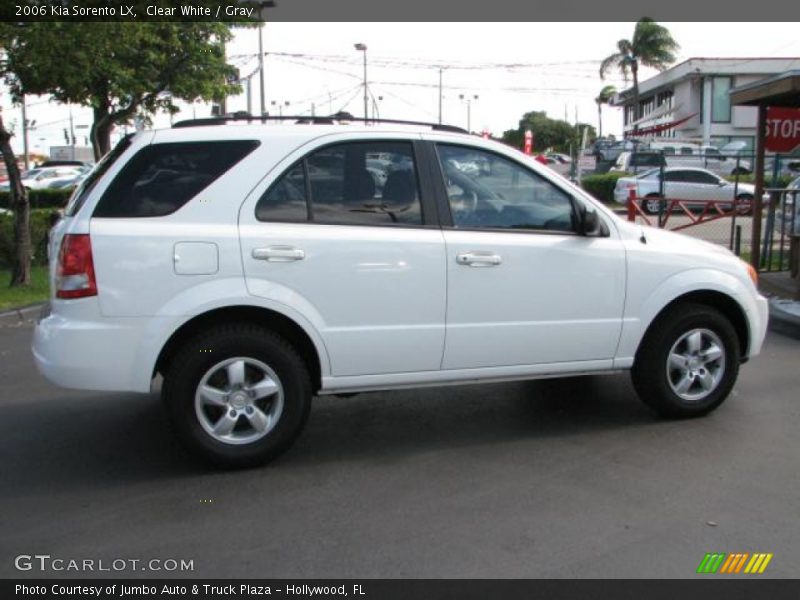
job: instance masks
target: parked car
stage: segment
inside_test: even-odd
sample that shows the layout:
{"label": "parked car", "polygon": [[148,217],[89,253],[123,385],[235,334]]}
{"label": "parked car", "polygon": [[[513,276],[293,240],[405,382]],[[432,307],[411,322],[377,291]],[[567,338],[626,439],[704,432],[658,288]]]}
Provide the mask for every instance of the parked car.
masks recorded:
{"label": "parked car", "polygon": [[609,171],[616,172],[634,174],[640,173],[644,171],[649,171],[654,167],[666,166],[666,161],[664,155],[660,153],[647,151],[625,152],[620,154],[615,163]]}
{"label": "parked car", "polygon": [[[242,467],[276,457],[294,442],[309,415],[312,396],[544,377],[630,371],[639,396],[661,416],[697,417],[717,408],[731,392],[741,364],[759,353],[766,332],[768,305],[756,287],[757,273],[725,248],[674,233],[628,223],[580,189],[516,149],[438,125],[359,124],[262,125],[216,119],[179,123],[172,129],[140,132],[123,140],[96,167],[74,195],[50,236],[52,298],[34,331],[33,354],[40,372],[59,385],[84,389],[149,393],[155,377],[163,376],[161,395],[178,437],[194,454],[220,465]],[[366,167],[367,155],[386,153],[395,167],[379,191]],[[490,176],[475,173],[469,165],[478,158],[490,165]]]}
{"label": "parked car", "polygon": [[778,231],[782,231],[785,234],[791,234],[800,235],[800,176],[789,183],[785,197],[775,215],[777,223]]}
{"label": "parked car", "polygon": [[558,163],[564,165],[570,165],[572,162],[572,158],[568,155],[561,153],[548,153],[546,156],[553,159]]}
{"label": "parked car", "polygon": [[612,162],[617,160],[621,153],[626,152],[631,152],[646,148],[646,144],[642,143],[637,140],[629,140],[627,139],[618,141],[597,151],[596,155],[597,161],[603,161]]}
{"label": "parked car", "polygon": [[89,163],[75,160],[48,160],[37,165],[37,168],[52,167],[76,167],[88,172],[93,167],[93,163]]}
{"label": "parked car", "polygon": [[[21,177],[22,185],[29,190],[35,190],[47,188],[52,184],[59,181],[71,180],[78,176],[83,174],[83,169],[76,167],[41,167],[28,170]],[[0,191],[7,191],[11,188],[7,180],[4,182],[0,182]]]}
{"label": "parked car", "polygon": [[665,167],[664,172],[663,195],[661,189],[661,168],[652,169],[634,177],[624,177],[617,180],[614,192],[614,198],[616,202],[627,204],[632,190],[638,198],[643,198],[642,209],[649,214],[656,214],[660,211],[662,198],[673,200],[686,200],[689,208],[704,208],[710,201],[730,202],[722,206],[728,210],[732,207],[734,199],[741,203],[743,211],[751,211],[755,188],[752,184],[742,183],[736,184],[720,177],[711,171],[699,168]]}

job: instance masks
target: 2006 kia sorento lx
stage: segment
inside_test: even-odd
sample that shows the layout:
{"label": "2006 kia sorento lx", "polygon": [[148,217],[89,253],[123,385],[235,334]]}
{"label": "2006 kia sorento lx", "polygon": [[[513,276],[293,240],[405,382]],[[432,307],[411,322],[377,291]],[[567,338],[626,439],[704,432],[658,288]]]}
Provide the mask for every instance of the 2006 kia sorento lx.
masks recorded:
{"label": "2006 kia sorento lx", "polygon": [[767,302],[757,293],[754,271],[726,250],[691,238],[624,222],[588,195],[514,149],[440,126],[388,124],[258,124],[213,120],[140,133],[121,142],[77,190],[50,238],[52,304],[35,329],[33,350],[39,369],[57,385],[96,390],[149,392],[155,375],[163,375],[162,395],[182,443],[201,457],[226,466],[250,465],[278,455],[298,436],[308,415],[312,396],[406,387],[586,374],[630,369],[640,398],[663,416],[701,416],[718,406],[729,395],[742,362],[760,352],[767,325]]}

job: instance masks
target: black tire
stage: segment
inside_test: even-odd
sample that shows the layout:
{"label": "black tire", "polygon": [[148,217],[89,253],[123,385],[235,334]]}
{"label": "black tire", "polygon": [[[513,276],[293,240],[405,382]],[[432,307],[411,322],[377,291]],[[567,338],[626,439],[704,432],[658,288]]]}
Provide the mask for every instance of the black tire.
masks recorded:
{"label": "black tire", "polygon": [[752,214],[754,197],[750,194],[745,193],[737,196],[737,213],[743,215],[748,215]]}
{"label": "black tire", "polygon": [[[678,418],[697,417],[707,414],[721,404],[729,394],[738,376],[740,351],[738,338],[733,327],[727,318],[715,309],[705,305],[692,303],[682,303],[676,305],[661,315],[646,334],[638,350],[632,370],[633,385],[642,401],[663,417]],[[715,387],[702,398],[690,400],[681,397],[673,388],[670,378],[679,379],[681,371],[668,368],[668,360],[675,344],[686,334],[695,330],[711,331],[721,343],[724,355],[707,369],[723,367]],[[699,381],[691,388],[703,393]],[[703,365],[700,372],[708,366]]]}
{"label": "black tire", "polygon": [[660,210],[661,203],[662,197],[656,194],[650,194],[641,201],[642,210],[649,215],[655,215],[659,214]]}
{"label": "black tire", "polygon": [[[224,468],[241,468],[254,466],[275,458],[288,449],[302,431],[310,411],[312,388],[307,366],[291,344],[264,327],[244,323],[216,327],[191,339],[177,352],[165,373],[162,394],[167,413],[178,438],[190,452],[204,461]],[[267,365],[278,379],[281,407],[271,426],[261,438],[248,443],[231,443],[218,440],[204,429],[195,406],[195,397],[200,383],[209,372],[224,361],[240,357]],[[240,411],[236,423],[247,427],[249,419]],[[224,414],[228,408],[217,408]]]}

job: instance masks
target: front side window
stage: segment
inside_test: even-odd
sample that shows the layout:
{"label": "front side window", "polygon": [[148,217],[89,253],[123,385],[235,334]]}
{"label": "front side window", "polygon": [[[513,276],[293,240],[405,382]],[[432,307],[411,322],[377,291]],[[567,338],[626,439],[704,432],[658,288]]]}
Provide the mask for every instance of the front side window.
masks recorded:
{"label": "front side window", "polygon": [[571,197],[553,184],[522,165],[496,154],[471,147],[440,144],[437,149],[446,186],[454,226],[461,228],[522,229],[568,232],[575,232],[575,215]]}
{"label": "front side window", "polygon": [[352,142],[328,146],[312,153],[297,163],[285,173],[265,192],[256,204],[256,218],[260,221],[311,221],[324,224],[359,225],[421,225],[423,221],[418,182],[412,142]]}
{"label": "front side window", "polygon": [[719,185],[720,179],[713,174],[700,171],[692,172],[694,181],[696,183],[708,185]]}
{"label": "front side window", "polygon": [[151,144],[142,148],[124,167],[105,191],[94,212],[95,217],[117,218],[138,217],[161,217],[175,212],[221,176],[258,146],[258,142],[249,140]]}

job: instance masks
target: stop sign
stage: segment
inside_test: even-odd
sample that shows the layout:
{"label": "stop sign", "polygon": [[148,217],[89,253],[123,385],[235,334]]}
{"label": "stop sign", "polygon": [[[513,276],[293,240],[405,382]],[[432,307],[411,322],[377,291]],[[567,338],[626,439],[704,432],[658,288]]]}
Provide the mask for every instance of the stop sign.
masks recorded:
{"label": "stop sign", "polygon": [[768,107],[765,126],[765,150],[774,152],[787,153],[800,147],[800,109],[777,107]]}

